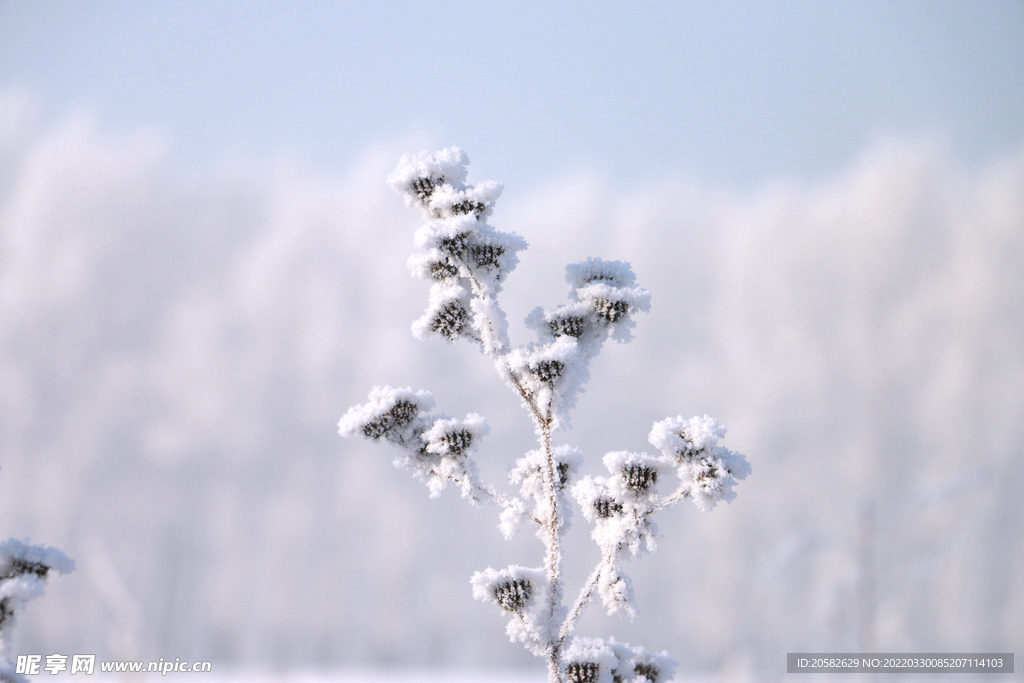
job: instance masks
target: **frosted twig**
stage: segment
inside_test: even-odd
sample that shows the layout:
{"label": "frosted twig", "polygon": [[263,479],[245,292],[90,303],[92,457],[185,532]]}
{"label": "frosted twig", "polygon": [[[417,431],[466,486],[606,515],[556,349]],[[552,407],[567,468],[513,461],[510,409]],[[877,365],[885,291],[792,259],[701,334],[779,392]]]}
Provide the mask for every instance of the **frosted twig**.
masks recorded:
{"label": "frosted twig", "polygon": [[[472,341],[494,361],[499,374],[519,397],[534,425],[540,447],[519,458],[510,472],[510,483],[519,486],[521,498],[508,496],[481,481],[473,457],[488,429],[485,419],[472,413],[462,419],[431,413],[434,403],[428,392],[375,386],[366,404],[351,408],[338,423],[341,434],[390,442],[401,450],[394,463],[424,480],[434,497],[452,482],[471,503],[490,500],[502,508],[500,529],[510,537],[524,519],[532,519],[544,548],[543,567],[488,568],[472,576],[473,596],[497,604],[510,618],[506,633],[547,662],[549,683],[668,682],[676,667],[672,658],[610,639],[569,638],[583,609],[598,594],[609,612],[633,613],[632,583],[618,562],[622,556],[655,550],[656,529],[649,516],[688,497],[703,511],[734,497],[733,485],[750,472],[744,457],[717,445],[726,430],[711,418],[669,418],[654,424],[649,439],[662,455],[616,451],[603,456],[609,477],[584,477],[573,483],[583,455],[568,445],[555,446],[554,433],[569,427],[570,412],[589,377],[589,364],[608,339],[629,342],[636,313],[649,311],[649,292],[637,285],[629,263],[591,258],[565,268],[570,301],[551,309],[536,308],[527,318],[527,325],[537,333],[538,341],[512,348],[497,296],[527,243],[521,236],[496,230],[487,223],[502,187],[494,182],[466,184],[468,159],[460,149],[454,148],[404,157],[387,181],[412,206],[420,207],[428,221],[416,233],[417,252],[408,261],[413,274],[432,282],[427,310],[412,326],[416,337]],[[569,486],[603,554],[570,608],[563,606],[562,537],[570,518]],[[674,472],[681,482],[673,495],[657,497],[657,481]]]}

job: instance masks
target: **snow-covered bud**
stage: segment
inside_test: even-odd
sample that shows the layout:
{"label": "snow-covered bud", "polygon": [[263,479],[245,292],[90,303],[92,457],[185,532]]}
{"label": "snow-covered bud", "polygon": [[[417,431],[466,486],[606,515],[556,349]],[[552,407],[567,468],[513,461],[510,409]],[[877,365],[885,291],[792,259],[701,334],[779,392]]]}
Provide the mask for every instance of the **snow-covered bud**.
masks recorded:
{"label": "snow-covered bud", "polygon": [[460,271],[457,263],[453,263],[448,257],[438,249],[434,248],[424,252],[412,254],[408,261],[409,270],[415,277],[437,281],[450,280],[459,277]]}
{"label": "snow-covered bud", "polygon": [[537,331],[542,340],[552,340],[559,337],[566,336],[579,340],[585,345],[595,339],[583,339],[589,327],[588,322],[592,316],[592,307],[584,302],[573,302],[548,311],[539,307],[530,312],[526,319],[526,323],[528,327]]}
{"label": "snow-covered bud", "polygon": [[530,394],[535,404],[545,409],[550,406],[554,429],[569,425],[569,413],[575,405],[577,395],[588,378],[587,360],[581,353],[580,346],[575,338],[568,336],[560,336],[547,343],[527,345],[516,349],[506,357],[511,370],[519,379],[523,388]]}
{"label": "snow-covered bud", "polygon": [[[654,501],[653,484],[639,495],[632,492],[625,484],[625,477],[617,470],[618,474],[609,479],[601,477],[585,477],[573,487],[572,494],[579,504],[586,519],[594,523],[592,537],[606,554],[616,554],[627,550],[636,557],[645,549],[652,552],[656,548],[657,527],[648,517]],[[618,460],[613,460],[612,465],[619,465]]]}
{"label": "snow-covered bud", "polygon": [[679,470],[681,478],[688,474],[690,478],[690,494],[698,508],[704,511],[710,511],[719,501],[730,502],[736,498],[733,488],[738,481],[746,478],[752,469],[743,455],[719,446],[714,449],[713,454],[705,453],[696,458],[688,465],[681,466]]}
{"label": "snow-covered bud", "polygon": [[41,545],[32,545],[22,540],[12,538],[0,543],[0,581],[23,575],[31,574],[43,579],[47,578],[50,571],[54,570],[64,575],[74,570],[75,563],[60,550],[53,547]]}
{"label": "snow-covered bud", "polygon": [[472,216],[454,216],[446,219],[439,219],[430,221],[418,228],[414,236],[414,243],[417,248],[425,250],[436,250],[441,257],[452,258],[459,260],[463,258],[470,244],[472,236],[482,227]]}
{"label": "snow-covered bud", "polygon": [[611,647],[602,640],[594,638],[578,638],[573,638],[569,647],[565,649],[563,656],[565,679],[570,683],[614,683],[612,673],[618,665],[618,661]]}
{"label": "snow-covered bud", "polygon": [[636,610],[633,585],[630,577],[621,571],[620,566],[616,563],[611,565],[601,574],[597,586],[597,592],[609,616],[620,614],[633,618],[636,616]]}
{"label": "snow-covered bud", "polygon": [[502,570],[489,569],[474,573],[471,579],[474,597],[480,600],[497,604],[504,612],[522,614],[535,602],[541,589],[545,584],[543,570],[512,565]]}
{"label": "snow-covered bud", "polygon": [[541,345],[532,344],[514,351],[509,358],[509,363],[516,372],[521,375],[528,389],[537,394],[546,385],[549,390],[567,373],[568,366],[575,360],[577,345],[575,339],[564,337],[550,343]]}
{"label": "snow-covered bud", "polygon": [[[523,458],[517,459],[515,467],[509,472],[509,480],[514,485],[520,485],[522,494],[526,497],[537,499],[547,498],[543,487],[544,477],[544,470],[548,467],[544,450],[530,450]],[[583,461],[582,451],[565,444],[554,449],[554,467],[555,485],[558,490],[564,489],[571,479],[579,469]]]}
{"label": "snow-covered bud", "polygon": [[608,480],[612,493],[625,500],[638,501],[648,501],[656,495],[656,487],[660,470],[670,470],[673,461],[660,455],[656,456],[645,453],[636,453],[624,451],[607,453],[602,460],[613,476]]}
{"label": "snow-covered bud", "polygon": [[643,647],[637,646],[632,648],[633,652],[628,662],[623,663],[624,674],[621,678],[622,682],[639,683],[666,683],[674,677],[678,663],[664,651],[658,654],[647,652]]}
{"label": "snow-covered bud", "polygon": [[634,653],[634,648],[628,644],[619,642],[613,637],[609,637],[606,642],[616,656],[617,663],[615,668],[612,672],[612,679],[614,683],[621,683],[632,680],[632,671],[629,665]]}
{"label": "snow-covered bud", "polygon": [[608,326],[612,331],[612,336],[620,341],[627,341],[631,338],[626,333],[618,330],[626,330],[632,327],[631,314],[638,311],[645,312],[649,310],[649,292],[641,288],[618,288],[599,282],[595,282],[576,290],[575,294],[580,301],[588,304],[592,310],[598,323]]}
{"label": "snow-covered bud", "polygon": [[588,521],[595,522],[620,516],[624,509],[622,502],[616,500],[606,480],[602,477],[593,477],[587,476],[580,480],[572,489],[572,495],[580,506],[584,516]]}
{"label": "snow-covered bud", "polygon": [[718,441],[726,435],[726,428],[709,415],[685,419],[680,416],[655,422],[649,435],[649,442],[660,449],[665,456],[675,459],[678,477],[683,481],[684,494],[690,496],[701,511],[710,511],[719,501],[730,502],[736,497],[733,488],[738,481],[746,478],[751,473],[751,467],[744,456],[719,445]]}
{"label": "snow-covered bud", "polygon": [[582,336],[585,330],[586,318],[583,316],[570,314],[554,317],[548,321],[548,325],[551,332],[554,336],[570,336],[578,339]]}
{"label": "snow-covered bud", "polygon": [[452,281],[443,281],[432,286],[429,306],[425,314],[413,324],[412,329],[415,336],[420,339],[425,339],[436,335],[454,342],[470,329],[469,294],[464,288]]}
{"label": "snow-covered bud", "polygon": [[612,680],[616,683],[666,683],[674,677],[678,663],[664,651],[659,654],[650,653],[640,646],[632,646],[627,643],[618,642],[613,638],[609,638],[606,642],[615,655],[618,663],[612,674]]}
{"label": "snow-covered bud", "polygon": [[491,213],[495,202],[501,194],[503,188],[500,184],[493,181],[484,181],[460,190],[448,184],[439,187],[429,196],[428,203],[431,215],[440,218],[447,218],[459,216],[470,216],[479,221],[485,220]]}
{"label": "snow-covered bud", "polygon": [[443,186],[448,185],[456,189],[461,189],[467,174],[468,157],[461,149],[453,146],[434,153],[423,152],[413,155],[402,155],[397,168],[388,177],[387,181],[389,186],[404,197],[408,205],[418,205],[428,212],[432,196]]}
{"label": "snow-covered bud", "polygon": [[566,280],[572,289],[576,290],[595,282],[603,283],[616,288],[623,288],[632,287],[635,283],[635,276],[628,262],[618,261],[607,261],[596,258],[589,258],[584,261],[576,264],[571,264],[566,267]]}
{"label": "snow-covered bud", "polygon": [[631,316],[634,312],[650,310],[650,293],[645,289],[635,286],[635,277],[628,263],[619,261],[604,261],[600,259],[590,258],[583,262],[566,266],[566,279],[571,288],[571,297],[574,301],[582,303],[589,309],[590,317],[598,324],[608,328],[612,337],[621,342],[628,342],[631,338],[630,330],[634,325]]}
{"label": "snow-covered bud", "polygon": [[609,495],[599,497],[593,500],[591,507],[598,518],[606,519],[620,515],[623,511],[623,504],[617,501]]}
{"label": "snow-covered bud", "polygon": [[408,440],[410,429],[418,416],[430,410],[435,403],[429,392],[423,391],[414,392],[409,388],[393,388],[389,386],[377,386],[370,391],[368,403],[350,408],[339,421],[339,432],[344,438],[359,434],[374,441],[383,437],[390,441],[401,443]]}
{"label": "snow-covered bud", "polygon": [[505,506],[499,517],[499,529],[506,540],[510,540],[517,534],[520,527],[527,517],[527,511],[523,502],[519,498],[514,498]]}
{"label": "snow-covered bud", "polygon": [[[543,450],[532,450],[516,461],[516,466],[509,472],[509,480],[514,485],[519,485],[521,493],[524,498],[533,502],[533,516],[540,520],[548,520],[552,517],[551,499],[545,486],[548,465],[546,456]],[[554,449],[553,468],[552,473],[561,511],[559,532],[564,533],[570,526],[572,509],[565,494],[566,487],[578,471],[583,461],[582,451],[564,444]],[[539,537],[543,538],[546,531],[541,527],[537,531]]]}
{"label": "snow-covered bud", "polygon": [[457,458],[466,454],[473,450],[480,437],[484,436],[490,431],[485,418],[472,412],[464,419],[437,419],[429,429],[422,433],[421,438],[425,445],[425,451],[445,457]]}
{"label": "snow-covered bud", "polygon": [[15,619],[24,609],[25,604],[30,600],[43,595],[45,582],[52,570],[64,574],[74,571],[75,563],[57,548],[41,545],[32,545],[26,541],[12,538],[0,543],[0,657],[3,653],[3,644],[9,643],[8,638]]}
{"label": "snow-covered bud", "polygon": [[698,454],[708,449],[713,449],[726,433],[726,428],[715,419],[707,415],[685,419],[681,416],[665,419],[654,423],[648,438],[649,442],[667,455],[673,456],[680,462],[689,462]]}

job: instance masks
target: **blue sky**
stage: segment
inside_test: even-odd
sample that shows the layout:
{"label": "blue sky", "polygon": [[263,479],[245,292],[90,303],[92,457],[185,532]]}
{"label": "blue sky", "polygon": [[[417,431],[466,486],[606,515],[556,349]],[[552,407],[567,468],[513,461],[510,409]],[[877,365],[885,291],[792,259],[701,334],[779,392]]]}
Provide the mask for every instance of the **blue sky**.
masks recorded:
{"label": "blue sky", "polygon": [[578,2],[399,2],[377,3],[279,2],[42,2],[0,2],[0,89],[20,88],[34,97],[46,118],[84,109],[115,130],[153,126],[169,135],[173,154],[185,167],[201,168],[230,159],[297,158],[329,171],[346,169],[363,149],[380,144],[459,145],[508,185],[537,182],[562,171],[591,168],[618,182],[680,174],[728,186],[749,186],[780,177],[811,177],[840,168],[878,137],[938,135],[964,163],[980,163],[1024,140],[1024,4],[1018,1],[698,2],[650,3]]}

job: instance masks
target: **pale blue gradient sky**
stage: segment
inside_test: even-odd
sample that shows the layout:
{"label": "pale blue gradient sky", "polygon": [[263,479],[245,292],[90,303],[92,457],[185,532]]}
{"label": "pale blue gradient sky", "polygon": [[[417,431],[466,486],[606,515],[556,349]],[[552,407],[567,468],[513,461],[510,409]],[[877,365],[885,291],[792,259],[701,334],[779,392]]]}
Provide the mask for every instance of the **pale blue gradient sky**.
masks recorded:
{"label": "pale blue gradient sky", "polygon": [[566,169],[592,168],[618,181],[681,174],[739,188],[782,177],[811,177],[840,168],[879,136],[928,134],[944,138],[957,158],[969,164],[982,162],[1024,140],[1024,3],[1019,1],[695,2],[653,3],[595,2],[397,2],[379,3],[182,1],[173,3],[0,1],[0,88],[19,87],[34,96],[46,118],[84,107],[114,130],[153,125],[169,133],[177,160],[198,169],[229,159],[297,158],[329,171],[345,169],[366,146],[403,140],[425,144],[460,144],[476,163],[510,186],[534,183]]}

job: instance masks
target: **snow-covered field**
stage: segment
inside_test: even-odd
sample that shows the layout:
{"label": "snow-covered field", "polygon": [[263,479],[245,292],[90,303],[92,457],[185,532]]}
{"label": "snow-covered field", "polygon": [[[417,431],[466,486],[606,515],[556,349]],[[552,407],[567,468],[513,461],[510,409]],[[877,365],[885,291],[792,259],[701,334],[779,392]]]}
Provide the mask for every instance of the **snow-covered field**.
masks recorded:
{"label": "snow-covered field", "polygon": [[[347,670],[341,671],[297,671],[272,673],[259,671],[243,670],[194,674],[186,673],[169,673],[166,677],[155,673],[139,674],[110,674],[96,673],[83,680],[92,683],[108,683],[130,681],[138,683],[147,683],[195,680],[205,683],[542,683],[545,677],[542,668],[535,671],[459,670],[454,671],[406,669]],[[51,676],[44,673],[34,678],[39,681],[83,681],[82,675],[61,675]]]}

